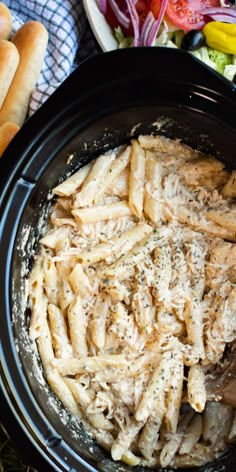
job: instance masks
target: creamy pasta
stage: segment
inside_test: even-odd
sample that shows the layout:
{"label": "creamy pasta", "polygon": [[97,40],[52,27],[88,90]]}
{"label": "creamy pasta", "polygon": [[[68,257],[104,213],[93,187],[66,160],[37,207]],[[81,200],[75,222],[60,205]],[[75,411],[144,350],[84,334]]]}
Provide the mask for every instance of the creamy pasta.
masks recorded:
{"label": "creamy pasta", "polygon": [[194,150],[178,141],[159,136],[141,136],[124,146],[105,153],[54,188],[55,202],[51,210],[47,230],[40,240],[40,247],[29,281],[29,302],[31,310],[30,335],[37,344],[47,381],[67,409],[85,423],[85,428],[103,447],[109,450],[114,461],[123,461],[132,466],[171,467],[200,466],[219,456],[235,438],[235,413],[233,407],[207,396],[207,382],[236,340],[236,236],[235,175],[228,172],[219,160]]}

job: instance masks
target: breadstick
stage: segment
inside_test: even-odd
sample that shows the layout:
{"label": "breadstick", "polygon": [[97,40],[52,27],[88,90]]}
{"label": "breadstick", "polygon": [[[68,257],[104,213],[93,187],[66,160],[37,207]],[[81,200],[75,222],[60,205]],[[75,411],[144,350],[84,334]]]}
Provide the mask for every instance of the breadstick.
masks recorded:
{"label": "breadstick", "polygon": [[17,48],[20,56],[19,64],[4,102],[0,111],[0,125],[10,121],[22,126],[27,114],[30,98],[39,77],[43,63],[47,45],[48,37],[47,31],[43,25],[36,21],[29,21],[22,26],[15,34],[12,39],[12,41]]}
{"label": "breadstick", "polygon": [[4,3],[0,2],[0,40],[3,39],[8,39],[11,33],[12,29],[12,18],[11,13],[7,6]]}
{"label": "breadstick", "polygon": [[19,63],[19,54],[17,49],[15,45],[9,41],[5,40],[0,40],[0,109],[6,96],[11,83]]}
{"label": "breadstick", "polygon": [[8,122],[0,126],[0,157],[1,157],[3,153],[15,135],[19,130],[20,128],[17,124],[9,122]]}

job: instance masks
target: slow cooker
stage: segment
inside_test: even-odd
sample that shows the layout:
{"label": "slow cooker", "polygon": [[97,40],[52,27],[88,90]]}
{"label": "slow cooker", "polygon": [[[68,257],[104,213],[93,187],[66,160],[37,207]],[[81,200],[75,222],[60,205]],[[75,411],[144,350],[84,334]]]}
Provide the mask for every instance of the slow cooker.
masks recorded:
{"label": "slow cooker", "polygon": [[[236,87],[185,51],[163,48],[134,48],[101,54],[82,63],[48,100],[35,115],[26,122],[6,151],[0,162],[0,190],[1,194],[0,227],[0,250],[1,336],[1,375],[0,420],[23,455],[24,459],[39,471],[115,472],[130,472],[131,468],[127,465],[113,462],[106,451],[102,450],[84,431],[82,427],[63,407],[46,384],[37,352],[28,335],[29,311],[25,294],[28,274],[32,266],[33,256],[38,247],[38,241],[52,201],[51,190],[59,181],[96,157],[104,150],[126,142],[139,134],[155,131],[172,138],[177,138],[197,149],[214,154],[231,169],[236,167]],[[194,470],[205,472],[236,471],[236,450],[233,446],[215,462]],[[137,472],[148,472],[143,467],[136,467]]]}

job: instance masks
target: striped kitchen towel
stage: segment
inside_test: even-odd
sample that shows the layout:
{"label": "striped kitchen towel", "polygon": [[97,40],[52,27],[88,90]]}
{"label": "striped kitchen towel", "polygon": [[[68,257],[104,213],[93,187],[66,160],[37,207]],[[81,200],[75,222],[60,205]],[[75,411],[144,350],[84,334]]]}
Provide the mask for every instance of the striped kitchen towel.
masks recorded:
{"label": "striped kitchen towel", "polygon": [[83,0],[5,0],[4,2],[10,10],[13,18],[13,33],[18,30],[21,25],[30,20],[36,20],[42,22],[49,34],[49,41],[42,71],[36,87],[33,93],[29,108],[29,116],[31,116],[41,105],[58,87],[82,60],[99,52],[99,48],[93,36],[87,21],[83,6]]}

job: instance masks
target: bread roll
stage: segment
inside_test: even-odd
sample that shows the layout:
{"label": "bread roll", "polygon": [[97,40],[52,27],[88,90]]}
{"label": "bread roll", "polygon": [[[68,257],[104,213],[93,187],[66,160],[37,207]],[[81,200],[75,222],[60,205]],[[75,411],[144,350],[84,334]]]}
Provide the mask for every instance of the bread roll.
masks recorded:
{"label": "bread roll", "polygon": [[12,31],[12,18],[11,13],[7,6],[4,3],[0,2],[0,40],[3,39],[7,39],[9,38]]}
{"label": "bread roll", "polygon": [[48,34],[46,29],[40,22],[34,21],[29,21],[22,26],[15,34],[12,39],[13,44],[17,47],[20,57],[19,64],[4,102],[0,111],[0,126],[6,122],[13,122],[21,126],[25,119],[27,114],[30,98],[40,75],[41,70],[43,63],[48,41]]}
{"label": "bread roll", "polygon": [[7,122],[0,127],[0,157],[1,157],[6,148],[20,128],[17,124],[9,122]]}
{"label": "bread roll", "polygon": [[9,41],[5,40],[0,40],[0,109],[6,96],[11,83],[19,63],[19,54],[17,49],[15,45]]}

